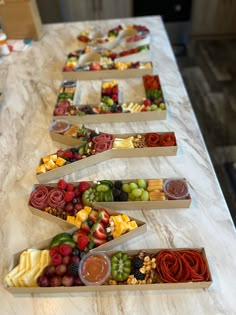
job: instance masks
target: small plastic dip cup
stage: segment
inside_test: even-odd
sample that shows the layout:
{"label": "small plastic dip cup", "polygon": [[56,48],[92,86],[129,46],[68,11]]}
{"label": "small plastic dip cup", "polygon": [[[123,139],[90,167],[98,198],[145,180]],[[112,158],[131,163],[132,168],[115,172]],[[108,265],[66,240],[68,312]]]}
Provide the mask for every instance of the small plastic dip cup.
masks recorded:
{"label": "small plastic dip cup", "polygon": [[111,270],[111,265],[110,258],[105,254],[101,252],[97,252],[95,253],[90,253],[84,256],[81,261],[79,267],[79,274],[80,278],[85,285],[101,285],[109,278]]}
{"label": "small plastic dip cup", "polygon": [[187,183],[184,179],[172,178],[174,179],[166,179],[164,182],[163,190],[167,198],[171,200],[187,199],[189,197],[189,193]]}
{"label": "small plastic dip cup", "polygon": [[67,130],[69,129],[70,125],[70,123],[65,119],[57,119],[59,120],[54,120],[51,125],[50,130],[56,133],[63,133]]}

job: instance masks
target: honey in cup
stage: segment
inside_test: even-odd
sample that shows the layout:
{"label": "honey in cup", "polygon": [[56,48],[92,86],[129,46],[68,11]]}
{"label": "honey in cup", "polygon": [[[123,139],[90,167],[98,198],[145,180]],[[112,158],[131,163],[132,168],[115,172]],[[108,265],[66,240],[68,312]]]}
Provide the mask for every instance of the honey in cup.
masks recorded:
{"label": "honey in cup", "polygon": [[110,259],[109,258],[106,254],[102,253],[90,253],[86,255],[85,255],[81,261],[80,263],[79,270],[79,275],[81,279],[85,285],[101,285],[107,280],[110,275],[111,267]]}

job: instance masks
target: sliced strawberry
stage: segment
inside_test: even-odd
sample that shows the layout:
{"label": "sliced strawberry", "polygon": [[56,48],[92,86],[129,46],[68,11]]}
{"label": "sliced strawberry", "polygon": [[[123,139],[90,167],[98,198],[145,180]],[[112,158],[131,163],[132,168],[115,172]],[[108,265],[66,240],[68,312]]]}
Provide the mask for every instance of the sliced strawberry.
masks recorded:
{"label": "sliced strawberry", "polygon": [[94,237],[93,239],[94,245],[94,247],[97,247],[106,243],[108,241],[104,239],[98,239]]}
{"label": "sliced strawberry", "polygon": [[80,250],[84,250],[89,242],[89,237],[87,236],[80,236],[78,239],[77,243],[78,247]]}
{"label": "sliced strawberry", "polygon": [[105,224],[106,226],[109,222],[109,220],[110,216],[106,210],[105,209],[101,209],[101,222]]}
{"label": "sliced strawberry", "polygon": [[98,217],[98,211],[94,209],[92,209],[89,215],[88,220],[91,220],[92,222],[96,222]]}
{"label": "sliced strawberry", "polygon": [[94,237],[100,240],[106,240],[107,238],[106,230],[103,224],[104,223],[99,222],[97,223],[93,226],[93,232],[94,230],[93,235]]}
{"label": "sliced strawberry", "polygon": [[83,230],[80,229],[74,232],[72,237],[73,239],[73,241],[78,242],[79,237],[83,236],[87,236],[87,232],[86,232]]}
{"label": "sliced strawberry", "polygon": [[87,233],[87,235],[90,231],[90,228],[88,224],[88,221],[83,221],[85,222],[82,222],[80,229]]}

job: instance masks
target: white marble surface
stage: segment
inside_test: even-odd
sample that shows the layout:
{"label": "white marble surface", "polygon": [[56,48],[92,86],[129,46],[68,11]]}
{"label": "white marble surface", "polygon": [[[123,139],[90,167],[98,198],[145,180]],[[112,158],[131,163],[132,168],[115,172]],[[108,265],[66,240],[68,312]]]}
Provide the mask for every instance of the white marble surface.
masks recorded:
{"label": "white marble surface", "polygon": [[[0,178],[1,182],[0,201],[0,246],[1,250],[0,261],[1,286],[0,291],[0,314],[48,315],[85,314],[162,314],[231,315],[236,314],[235,300],[236,290],[236,236],[234,227],[196,121],[189,99],[179,72],[161,20],[157,17],[142,18],[101,22],[48,25],[44,27],[45,34],[42,39],[26,51],[21,53],[13,53],[5,58],[0,66],[0,87],[5,86],[4,99],[0,111],[0,147],[1,157]],[[31,214],[27,206],[28,197],[33,184],[36,183],[35,169],[41,156],[55,151],[59,145],[51,141],[48,130],[60,80],[60,71],[67,53],[77,48],[76,36],[80,31],[93,25],[105,31],[121,23],[145,24],[151,31],[151,51],[156,73],[160,74],[165,96],[169,105],[167,121],[107,124],[98,125],[104,131],[117,133],[122,132],[139,132],[175,130],[180,148],[176,157],[117,159],[104,162],[66,177],[67,181],[81,179],[170,177],[175,176],[186,177],[190,184],[193,201],[190,209],[131,211],[129,214],[147,222],[148,230],[146,234],[125,244],[121,248],[136,248],[205,247],[213,276],[213,285],[208,289],[173,291],[151,291],[69,294],[48,296],[44,295],[13,296],[3,288],[3,278],[6,273],[12,254],[52,236],[61,231],[59,226]],[[93,88],[94,82],[83,83],[85,96],[89,101],[97,98],[96,92]],[[139,80],[127,81],[122,84],[134,85]]]}

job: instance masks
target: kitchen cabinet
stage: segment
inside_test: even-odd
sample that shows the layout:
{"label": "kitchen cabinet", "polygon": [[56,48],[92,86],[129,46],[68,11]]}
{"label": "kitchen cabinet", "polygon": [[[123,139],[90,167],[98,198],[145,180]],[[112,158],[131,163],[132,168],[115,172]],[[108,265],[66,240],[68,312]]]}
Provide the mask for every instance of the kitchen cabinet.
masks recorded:
{"label": "kitchen cabinet", "polygon": [[207,0],[209,1],[201,0],[193,0],[192,15],[192,30],[191,34],[194,36],[235,36],[236,34],[236,0]]}
{"label": "kitchen cabinet", "polygon": [[121,18],[128,17],[132,15],[132,0],[118,0],[114,1],[106,0],[69,0],[65,1],[60,1],[61,10],[62,14],[63,21],[76,21],[91,20],[100,19],[117,18]]}

